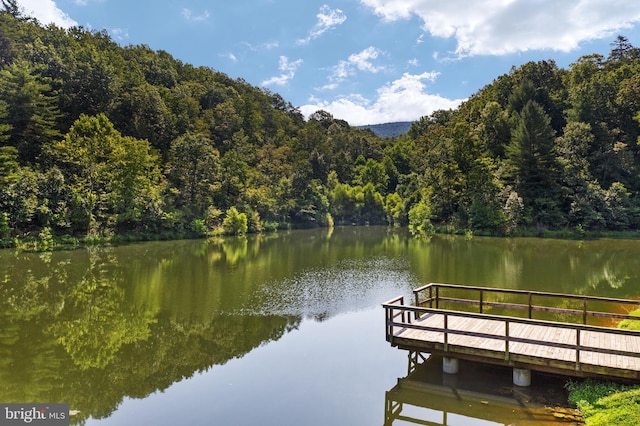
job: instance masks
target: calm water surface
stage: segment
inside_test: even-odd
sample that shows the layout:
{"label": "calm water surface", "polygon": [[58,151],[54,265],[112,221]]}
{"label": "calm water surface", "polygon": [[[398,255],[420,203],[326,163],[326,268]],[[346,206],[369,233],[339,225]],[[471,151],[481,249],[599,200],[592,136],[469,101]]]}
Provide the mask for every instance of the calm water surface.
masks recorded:
{"label": "calm water surface", "polygon": [[[469,367],[449,389],[470,385],[487,397],[474,402],[435,392],[445,379],[436,372],[422,375],[422,389],[397,389],[398,379],[408,375],[407,353],[388,346],[384,338],[384,317],[381,303],[431,281],[640,299],[640,241],[603,240],[582,242],[529,239],[464,238],[435,236],[429,239],[413,239],[402,230],[370,227],[290,232],[220,241],[155,242],[118,247],[35,254],[0,251],[0,402],[65,402],[79,412],[72,423],[92,425],[360,425],[405,424],[388,407],[402,407],[402,414],[424,423],[477,425],[500,424],[546,424],[550,421],[529,411],[486,409],[490,393],[515,396],[508,372],[491,372],[488,381],[476,367]],[[532,400],[561,385],[545,377],[534,377],[534,388],[527,397]],[[435,389],[424,377],[435,376]],[[509,419],[501,418],[501,411],[513,413]]]}

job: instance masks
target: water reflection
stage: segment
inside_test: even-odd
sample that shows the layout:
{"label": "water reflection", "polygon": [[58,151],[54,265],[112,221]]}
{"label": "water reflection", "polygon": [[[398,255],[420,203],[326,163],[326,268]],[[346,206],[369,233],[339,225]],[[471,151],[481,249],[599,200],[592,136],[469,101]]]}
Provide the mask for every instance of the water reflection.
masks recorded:
{"label": "water reflection", "polygon": [[[412,289],[428,282],[441,282],[624,297],[637,296],[640,288],[640,241],[561,242],[548,240],[435,237],[425,240],[411,239],[404,230],[356,227],[282,233],[225,240],[156,242],[116,247],[36,254],[0,251],[0,402],[65,402],[81,412],[75,422],[82,423],[89,418],[108,418],[126,398],[144,398],[175,383],[242,357],[267,344],[280,344],[282,337],[300,328],[306,319],[323,326],[340,314],[369,311],[397,294],[410,295]],[[363,329],[358,341],[368,339],[386,348],[381,321],[370,329]],[[331,335],[334,340],[349,341],[354,338],[348,330]],[[349,387],[349,371],[336,378],[336,386]],[[340,351],[341,347],[328,346],[323,350]],[[385,388],[369,390],[381,395]],[[378,369],[370,374],[385,374]]]}
{"label": "water reflection", "polygon": [[[82,423],[89,417],[108,418],[125,397],[143,398],[174,383],[244,355],[298,328],[303,318],[326,319],[338,314],[376,305],[386,297],[385,291],[403,291],[403,285],[412,285],[405,263],[385,258],[385,233],[358,238],[350,230],[340,244],[335,245],[327,232],[298,232],[281,234],[276,237],[136,244],[130,246],[38,254],[0,252],[0,366],[0,402],[65,401],[81,413],[75,422]],[[383,271],[395,263],[398,274],[383,277]]]}
{"label": "water reflection", "polygon": [[503,425],[538,426],[564,424],[575,424],[581,420],[578,411],[559,407],[566,403],[566,396],[562,390],[563,380],[549,376],[536,376],[536,381],[531,388],[517,388],[510,383],[510,370],[468,362],[461,363],[458,375],[449,375],[441,372],[442,359],[434,356],[415,368],[410,360],[410,372],[406,377],[398,379],[398,384],[385,393],[385,426],[404,424],[431,425],[479,425]]}
{"label": "water reflection", "polygon": [[504,238],[463,238],[436,235],[428,241],[411,240],[409,253],[412,266],[420,281],[439,282],[556,292],[617,297],[640,296],[640,241],[625,240],[570,241],[527,238],[510,239]]}

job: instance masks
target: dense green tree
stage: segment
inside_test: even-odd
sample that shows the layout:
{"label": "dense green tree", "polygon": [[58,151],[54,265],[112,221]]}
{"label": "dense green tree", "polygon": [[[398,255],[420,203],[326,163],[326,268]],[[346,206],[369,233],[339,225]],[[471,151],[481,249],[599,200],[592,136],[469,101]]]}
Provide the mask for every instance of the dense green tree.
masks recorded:
{"label": "dense green tree", "polygon": [[354,187],[348,184],[339,183],[335,186],[330,194],[331,212],[337,223],[343,224],[360,223],[360,214],[364,201],[364,195],[362,192],[362,187]]}
{"label": "dense green tree", "polygon": [[112,209],[117,215],[118,227],[123,230],[147,229],[152,228],[156,230],[160,225],[163,207],[161,196],[163,181],[159,166],[159,157],[147,141],[123,136],[115,147],[112,157],[109,161],[109,168],[113,169],[113,180],[110,186],[112,193]]}
{"label": "dense green tree", "polygon": [[[52,51],[45,52],[51,56],[48,67],[51,71],[53,66],[59,66],[60,70],[54,78],[61,79],[59,99],[60,109],[66,114],[63,121],[64,129],[69,128],[81,114],[94,115],[101,113],[117,116],[111,113],[117,103],[115,99],[121,89],[122,79],[118,74],[118,67],[125,67],[123,60],[109,51],[104,51],[91,43],[82,49],[78,48],[60,54]],[[124,120],[135,118],[127,115]]]}
{"label": "dense green tree", "polygon": [[19,165],[18,160],[18,151],[15,147],[11,146],[0,146],[0,183],[7,184],[11,181],[15,180],[19,177],[18,172]]}
{"label": "dense green tree", "polygon": [[384,198],[376,189],[372,182],[368,182],[362,189],[362,197],[363,203],[361,213],[362,219],[365,223],[372,224],[384,224],[385,222]]}
{"label": "dense green tree", "polygon": [[133,227],[140,225],[146,226],[160,218],[159,204],[160,177],[157,157],[152,151],[147,141],[122,136],[104,114],[92,117],[82,115],[74,124],[65,138],[53,147],[52,155],[69,182],[73,208],[79,211],[74,214],[85,219],[79,223],[89,235],[108,233],[118,224]]}
{"label": "dense green tree", "polygon": [[470,203],[468,200],[468,210],[467,214],[470,228],[474,230],[486,230],[500,235],[504,230],[505,219],[503,209],[504,202],[502,194],[503,192],[503,185],[497,175],[497,163],[492,159],[487,157],[483,157],[475,160],[468,177],[468,189],[470,193]]}
{"label": "dense green tree", "polygon": [[408,215],[409,227],[412,231],[420,234],[433,232],[434,227],[431,222],[431,208],[426,200],[422,200],[410,209]]}
{"label": "dense green tree", "polygon": [[402,199],[398,193],[394,192],[387,195],[385,201],[384,209],[387,217],[387,221],[389,225],[394,226],[401,226],[406,224],[407,213],[405,204]]}
{"label": "dense green tree", "polygon": [[51,90],[51,80],[41,75],[42,68],[34,65],[25,60],[18,59],[0,72],[0,99],[8,108],[4,130],[7,131],[7,125],[11,126],[8,131],[9,137],[6,143],[18,148],[21,164],[35,164],[43,147],[55,141],[60,135],[56,121],[59,117],[57,106],[57,99]]}
{"label": "dense green tree", "polygon": [[247,163],[239,152],[234,149],[225,153],[222,157],[220,162],[221,178],[220,184],[215,194],[215,204],[224,208],[228,208],[235,205],[240,199],[247,187],[249,176],[249,167]]}
{"label": "dense green tree", "polygon": [[26,168],[19,168],[16,177],[11,179],[0,187],[0,212],[7,213],[10,229],[17,231],[33,230],[37,224],[37,216],[38,206],[41,199],[39,194],[38,175],[30,169]]}
{"label": "dense green tree", "polygon": [[510,141],[510,129],[508,117],[508,113],[504,111],[498,102],[494,101],[490,101],[484,107],[481,113],[481,120],[479,128],[480,136],[483,141],[488,152],[493,157],[504,158],[505,151],[505,147]]}
{"label": "dense green tree", "polygon": [[248,227],[247,223],[248,223],[247,215],[245,213],[241,213],[234,207],[232,207],[227,210],[225,217],[223,221],[223,227],[226,234],[233,235],[243,235],[247,233]]}
{"label": "dense green tree", "polygon": [[364,186],[370,183],[374,186],[376,191],[381,192],[385,192],[387,189],[389,177],[383,164],[371,158],[366,161],[365,164],[360,165],[355,168],[356,176],[354,179],[354,184]]}
{"label": "dense green tree", "polygon": [[173,129],[175,118],[165,103],[157,87],[147,84],[143,84],[132,89],[128,92],[123,93],[114,112],[115,119],[123,126],[122,134],[148,140],[154,148],[158,149],[163,155],[167,155],[171,142],[174,138]]}
{"label": "dense green tree", "polygon": [[213,204],[213,198],[219,184],[219,176],[220,160],[218,151],[214,147],[213,141],[202,135],[188,133],[175,139],[171,144],[167,173],[171,185],[176,191],[176,206],[190,208],[196,216],[202,215],[207,208]]}
{"label": "dense green tree", "polygon": [[522,198],[526,208],[531,210],[532,218],[535,222],[548,226],[553,224],[557,219],[558,197],[557,168],[554,143],[555,136],[548,117],[540,105],[533,101],[529,101],[518,115],[511,142],[507,149],[507,156],[512,172],[513,183],[518,193]]}

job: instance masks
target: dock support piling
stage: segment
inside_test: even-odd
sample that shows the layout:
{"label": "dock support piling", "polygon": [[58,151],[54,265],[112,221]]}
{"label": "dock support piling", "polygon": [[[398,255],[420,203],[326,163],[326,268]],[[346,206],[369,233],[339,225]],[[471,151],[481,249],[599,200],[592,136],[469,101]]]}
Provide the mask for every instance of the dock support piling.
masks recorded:
{"label": "dock support piling", "polygon": [[449,374],[457,374],[459,370],[459,361],[457,358],[443,357],[443,372]]}
{"label": "dock support piling", "polygon": [[515,368],[514,366],[513,371],[513,381],[514,385],[522,387],[529,387],[531,384],[531,370],[525,369]]}

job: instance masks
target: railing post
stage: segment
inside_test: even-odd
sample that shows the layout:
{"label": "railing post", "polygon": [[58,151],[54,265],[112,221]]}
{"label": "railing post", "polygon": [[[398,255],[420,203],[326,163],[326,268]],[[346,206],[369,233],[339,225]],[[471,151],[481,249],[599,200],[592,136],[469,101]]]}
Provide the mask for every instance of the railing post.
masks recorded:
{"label": "railing post", "polygon": [[390,313],[389,315],[390,308],[387,306],[385,306],[385,330],[387,343],[391,341],[390,336],[389,327],[390,329]]}
{"label": "railing post", "polygon": [[483,290],[480,290],[479,301],[479,313],[482,314],[483,312]]}
{"label": "railing post", "polygon": [[433,296],[432,292],[433,286],[429,286],[429,307],[432,308],[433,308]]}
{"label": "railing post", "polygon": [[585,298],[583,298],[583,324],[586,325],[587,323],[587,299]]}
{"label": "railing post", "polygon": [[576,329],[576,364],[575,368],[578,372],[580,369],[580,329]]}
{"label": "railing post", "polygon": [[448,315],[445,311],[444,316],[444,351],[447,352],[448,352]]}
{"label": "railing post", "polygon": [[529,292],[528,296],[528,315],[529,319],[532,319],[532,296],[533,296],[531,292]]}
{"label": "railing post", "polygon": [[509,320],[505,320],[505,360],[508,361],[510,357],[509,348],[509,332],[510,334],[509,325]]}
{"label": "railing post", "polygon": [[435,295],[436,303],[436,309],[439,309],[439,287],[440,286],[436,287],[436,297]]}

